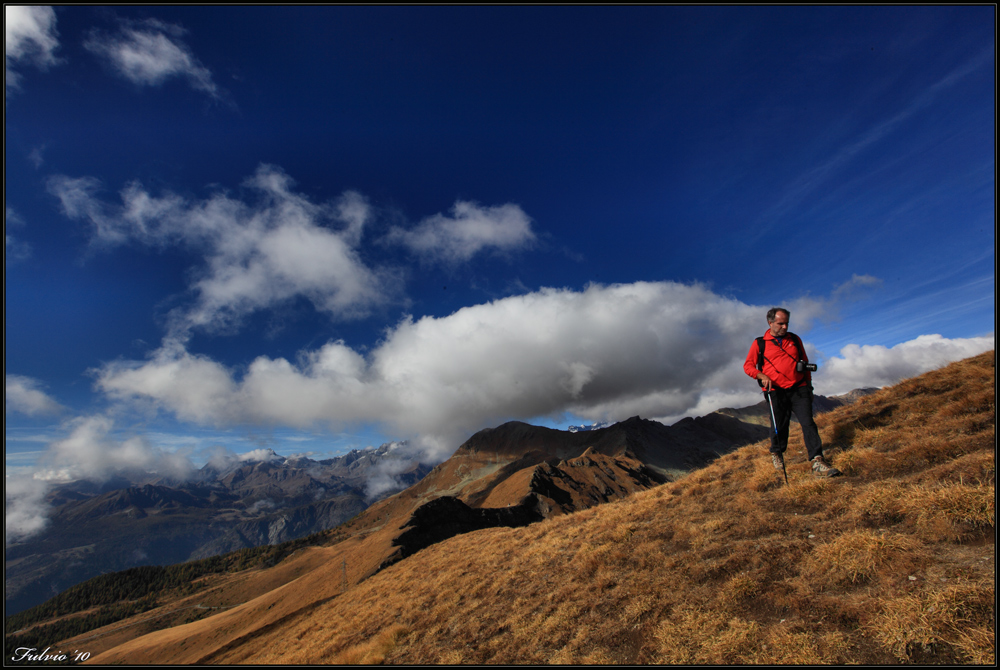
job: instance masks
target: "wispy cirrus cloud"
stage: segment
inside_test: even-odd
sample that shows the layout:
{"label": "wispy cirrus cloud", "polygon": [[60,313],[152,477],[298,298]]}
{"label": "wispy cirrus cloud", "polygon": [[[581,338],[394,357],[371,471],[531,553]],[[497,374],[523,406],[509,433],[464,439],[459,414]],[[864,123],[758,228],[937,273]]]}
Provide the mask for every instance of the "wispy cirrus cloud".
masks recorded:
{"label": "wispy cirrus cloud", "polygon": [[31,248],[29,244],[18,239],[8,231],[12,228],[21,228],[25,225],[23,219],[9,205],[5,209],[5,257],[8,262],[23,260],[31,255]]}
{"label": "wispy cirrus cloud", "polygon": [[980,53],[955,68],[912,98],[908,104],[893,115],[866,129],[851,141],[847,142],[838,151],[799,176],[786,187],[781,198],[760,217],[763,222],[786,214],[829,180],[858,155],[897,129],[902,123],[933,102],[944,92],[975,71],[991,65],[994,57],[993,49],[989,49]]}
{"label": "wispy cirrus cloud", "polygon": [[182,27],[153,19],[140,22],[123,22],[116,33],[94,31],[83,45],[91,52],[105,59],[119,75],[139,86],[158,86],[173,78],[185,79],[191,87],[216,99],[221,99],[223,93],[213,79],[212,72],[198,60],[181,38],[186,31]]}
{"label": "wispy cirrus cloud", "polygon": [[8,95],[19,87],[21,76],[13,68],[22,65],[30,65],[43,70],[58,62],[55,52],[59,45],[55,11],[50,7],[35,6],[5,5],[5,88]]}

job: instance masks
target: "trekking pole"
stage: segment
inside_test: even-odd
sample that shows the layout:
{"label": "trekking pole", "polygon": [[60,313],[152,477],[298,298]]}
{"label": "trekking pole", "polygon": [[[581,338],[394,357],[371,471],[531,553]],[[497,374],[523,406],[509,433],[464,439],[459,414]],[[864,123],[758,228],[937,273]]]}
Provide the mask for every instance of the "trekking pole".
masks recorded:
{"label": "trekking pole", "polygon": [[[778,434],[775,416],[773,410],[773,405],[770,398],[769,392],[765,391],[764,393],[770,410],[772,422],[772,426],[775,432],[776,437]],[[780,456],[782,465],[782,469],[786,486],[788,485],[787,471],[786,470],[782,453]]]}

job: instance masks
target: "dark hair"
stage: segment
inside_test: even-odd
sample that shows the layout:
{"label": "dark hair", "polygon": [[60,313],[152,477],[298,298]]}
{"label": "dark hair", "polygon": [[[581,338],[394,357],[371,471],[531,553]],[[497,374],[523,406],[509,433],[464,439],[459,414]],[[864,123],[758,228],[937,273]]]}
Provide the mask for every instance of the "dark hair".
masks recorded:
{"label": "dark hair", "polygon": [[775,320],[777,312],[784,312],[790,320],[790,313],[787,309],[779,307],[772,307],[767,313],[767,322],[770,324]]}

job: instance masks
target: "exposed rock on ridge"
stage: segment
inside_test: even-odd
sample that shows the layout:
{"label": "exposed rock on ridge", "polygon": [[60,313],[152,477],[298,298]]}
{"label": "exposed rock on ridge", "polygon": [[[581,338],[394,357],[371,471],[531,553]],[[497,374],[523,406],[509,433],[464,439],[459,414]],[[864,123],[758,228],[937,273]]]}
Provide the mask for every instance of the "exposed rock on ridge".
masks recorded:
{"label": "exposed rock on ridge", "polygon": [[659,485],[734,449],[767,436],[767,430],[726,416],[714,415],[697,419],[685,419],[672,427],[635,417],[605,428],[578,432],[561,431],[514,421],[477,432],[459,448],[451,458],[436,467],[418,485],[397,497],[422,501],[416,507],[387,514],[387,518],[402,518],[398,527],[402,532],[390,540],[393,551],[380,562],[380,569],[402,559],[420,549],[463,532],[498,526],[515,526],[592,507]]}

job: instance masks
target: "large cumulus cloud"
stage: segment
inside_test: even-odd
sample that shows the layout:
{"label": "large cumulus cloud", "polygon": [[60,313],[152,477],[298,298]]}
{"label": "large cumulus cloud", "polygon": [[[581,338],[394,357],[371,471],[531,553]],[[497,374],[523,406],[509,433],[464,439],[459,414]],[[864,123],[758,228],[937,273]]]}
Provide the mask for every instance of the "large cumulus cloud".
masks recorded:
{"label": "large cumulus cloud", "polygon": [[[303,427],[315,424],[375,423],[424,447],[430,458],[444,458],[472,431],[507,420],[572,414],[592,420],[621,420],[636,414],[669,422],[686,415],[701,415],[723,406],[741,406],[757,402],[759,393],[741,369],[749,344],[758,333],[764,309],[721,296],[701,285],[643,282],[610,286],[592,285],[581,291],[551,288],[465,308],[445,317],[406,318],[389,331],[379,346],[363,355],[339,340],[300,354],[296,361],[260,356],[241,374],[179,346],[161,348],[149,360],[112,362],[97,371],[97,385],[112,398],[151,400],[184,420],[207,424],[261,423]],[[846,347],[839,356],[825,361],[816,381],[818,393],[841,393],[856,387],[888,384],[991,348],[992,338],[949,340],[937,336],[925,336],[896,347]]]}
{"label": "large cumulus cloud", "polygon": [[445,317],[406,318],[389,331],[380,345],[365,356],[337,340],[292,360],[262,356],[253,361],[240,378],[220,364],[179,347],[162,348],[146,362],[122,361],[107,365],[98,372],[98,387],[115,398],[151,398],[185,420],[207,423],[268,423],[302,426],[318,423],[376,422],[404,437],[418,437],[445,456],[458,438],[486,425],[509,418],[525,418],[569,412],[592,419],[621,419],[637,413],[648,416],[681,415],[697,405],[701,394],[733,386],[732,373],[726,369],[745,354],[747,334],[756,330],[760,310],[720,296],[701,286],[666,282],[605,286],[593,285],[582,291],[548,289],[465,308]]}

